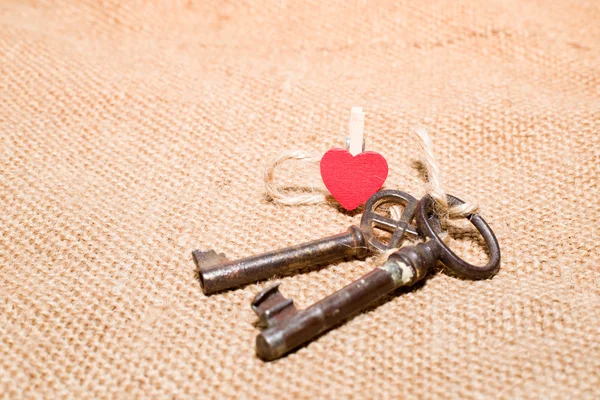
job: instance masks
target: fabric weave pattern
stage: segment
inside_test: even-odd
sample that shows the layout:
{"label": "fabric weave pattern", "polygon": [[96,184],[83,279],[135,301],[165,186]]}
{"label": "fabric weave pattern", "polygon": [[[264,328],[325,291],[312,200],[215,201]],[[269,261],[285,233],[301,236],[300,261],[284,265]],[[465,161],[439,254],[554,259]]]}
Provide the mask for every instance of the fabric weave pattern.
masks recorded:
{"label": "fabric weave pattern", "polygon": [[[600,397],[600,323],[599,208],[600,143],[600,4],[596,1],[329,1],[103,1],[8,2],[0,2],[0,391],[5,398],[594,398]],[[209,297],[203,296],[190,251],[211,248],[237,258],[341,232],[360,221],[360,213],[346,213],[331,204],[291,207],[276,206],[265,199],[262,174],[269,160],[283,150],[300,149],[321,154],[333,147],[343,147],[351,106],[366,110],[366,148],[385,155],[390,169],[386,187],[422,195],[418,143],[408,130],[419,123],[431,129],[447,192],[478,203],[501,243],[504,259],[499,274],[489,281],[463,281],[438,271],[417,289],[397,294],[280,361],[265,364],[254,355],[255,317],[248,304],[269,281]],[[369,271],[364,261],[347,261],[281,279],[281,291],[303,309]],[[277,179],[291,186],[307,186],[319,179],[318,172],[293,163],[279,171]],[[479,242],[457,228],[452,247],[469,261],[486,259]]]}

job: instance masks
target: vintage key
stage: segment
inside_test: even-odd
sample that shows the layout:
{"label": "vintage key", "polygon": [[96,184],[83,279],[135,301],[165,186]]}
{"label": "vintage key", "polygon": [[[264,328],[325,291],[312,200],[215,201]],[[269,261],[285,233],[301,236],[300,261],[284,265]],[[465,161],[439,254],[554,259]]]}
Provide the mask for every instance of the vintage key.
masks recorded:
{"label": "vintage key", "polygon": [[[489,260],[486,266],[480,267],[467,263],[450,250],[438,235],[441,231],[440,221],[433,213],[433,199],[427,195],[418,203],[416,218],[418,229],[429,241],[401,248],[390,256],[386,262],[366,275],[326,298],[302,311],[296,309],[291,299],[285,299],[278,290],[278,284],[269,287],[257,295],[252,303],[252,307],[259,317],[259,326],[265,328],[256,338],[257,355],[266,361],[275,359],[304,344],[357,312],[364,310],[367,306],[383,296],[402,286],[410,286],[422,279],[435,264],[439,260],[458,276],[471,279],[485,279],[496,273],[500,265],[500,249],[494,233],[484,220],[477,213],[467,217],[482,235],[489,250]],[[451,205],[462,204],[461,200],[452,196],[447,196]]]}
{"label": "vintage key", "polygon": [[[307,243],[230,262],[226,257],[211,250],[206,252],[197,250],[192,253],[195,262],[198,267],[203,293],[209,294],[289,273],[305,267],[320,265],[349,257],[363,258],[373,251],[379,251],[398,246],[406,234],[418,235],[417,229],[410,226],[416,208],[417,200],[405,192],[394,190],[384,190],[375,194],[367,201],[361,221],[361,228],[352,225],[347,232]],[[383,204],[404,205],[404,210],[399,221],[377,214],[376,210]],[[390,242],[386,244],[377,239],[374,233],[374,227],[393,233]]]}

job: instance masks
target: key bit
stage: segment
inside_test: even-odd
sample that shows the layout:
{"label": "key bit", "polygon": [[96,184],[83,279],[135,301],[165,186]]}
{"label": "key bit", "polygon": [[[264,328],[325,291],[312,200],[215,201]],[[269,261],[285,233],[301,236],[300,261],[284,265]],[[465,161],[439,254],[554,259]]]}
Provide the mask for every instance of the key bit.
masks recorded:
{"label": "key bit", "polygon": [[297,313],[297,310],[292,299],[287,299],[279,292],[279,283],[275,283],[257,294],[252,303],[252,307],[259,318],[258,327],[265,328],[276,325],[280,321],[287,319]]}
{"label": "key bit", "polygon": [[200,269],[210,268],[221,263],[228,261],[227,257],[221,253],[217,253],[213,250],[206,251],[198,250],[194,250],[192,253],[195,264]]}

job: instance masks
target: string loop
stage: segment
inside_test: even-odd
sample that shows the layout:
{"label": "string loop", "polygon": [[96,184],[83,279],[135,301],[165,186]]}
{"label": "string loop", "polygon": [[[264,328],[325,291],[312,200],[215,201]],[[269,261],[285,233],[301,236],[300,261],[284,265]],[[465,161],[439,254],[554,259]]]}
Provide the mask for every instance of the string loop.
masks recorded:
{"label": "string loop", "polygon": [[311,164],[318,164],[320,159],[301,150],[293,150],[281,153],[271,161],[264,173],[264,183],[267,196],[276,203],[289,206],[309,204],[317,204],[326,202],[328,193],[324,187],[316,189],[313,187],[310,193],[302,194],[290,194],[283,191],[274,184],[275,179],[274,174],[276,168],[280,165],[290,160],[297,160]]}

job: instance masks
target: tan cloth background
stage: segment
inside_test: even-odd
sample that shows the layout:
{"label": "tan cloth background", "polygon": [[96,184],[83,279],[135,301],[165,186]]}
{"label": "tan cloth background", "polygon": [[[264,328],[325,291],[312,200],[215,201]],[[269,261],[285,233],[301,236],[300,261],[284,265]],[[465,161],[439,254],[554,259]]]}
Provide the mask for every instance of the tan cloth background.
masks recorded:
{"label": "tan cloth background", "polygon": [[[600,394],[600,297],[598,176],[600,171],[600,7],[598,1],[307,2],[281,1],[239,3],[190,1],[102,2],[90,1],[0,2],[0,355],[0,391],[2,397],[189,398],[435,398],[597,398]],[[422,195],[418,146],[408,128],[422,122],[432,133],[449,192],[482,204],[482,213],[495,230],[503,248],[502,271],[490,281],[464,282],[443,273],[433,274],[421,289],[396,295],[279,362],[263,363],[254,356],[255,317],[248,303],[267,282],[211,297],[203,296],[190,252],[196,248],[213,248],[236,258],[340,232],[360,218],[328,204],[291,208],[266,202],[261,175],[268,160],[283,150],[298,148],[319,153],[344,144],[350,106],[365,107],[368,149],[384,153],[391,167],[387,186]],[[304,308],[369,271],[364,262],[350,261],[282,279],[282,292]],[[318,172],[294,163],[277,176],[285,187],[318,181]],[[482,249],[466,237],[458,237],[454,246],[469,260],[481,259]]]}

